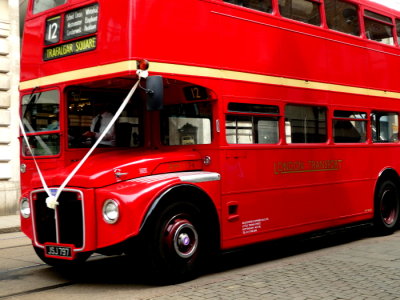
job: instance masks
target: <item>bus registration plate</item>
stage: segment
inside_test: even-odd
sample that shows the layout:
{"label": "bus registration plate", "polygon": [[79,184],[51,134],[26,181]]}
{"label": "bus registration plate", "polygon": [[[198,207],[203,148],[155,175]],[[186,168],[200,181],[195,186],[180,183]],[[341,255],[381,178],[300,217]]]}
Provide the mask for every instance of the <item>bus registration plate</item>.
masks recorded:
{"label": "bus registration plate", "polygon": [[46,245],[45,248],[45,255],[48,257],[54,257],[67,259],[71,259],[73,258],[73,254],[72,247],[68,246],[50,245]]}

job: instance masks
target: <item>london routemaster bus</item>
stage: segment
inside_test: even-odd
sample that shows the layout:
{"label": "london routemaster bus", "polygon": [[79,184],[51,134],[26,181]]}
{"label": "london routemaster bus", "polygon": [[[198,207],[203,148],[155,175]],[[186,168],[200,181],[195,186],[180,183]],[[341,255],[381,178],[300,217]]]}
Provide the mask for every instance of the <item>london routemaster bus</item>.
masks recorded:
{"label": "london routemaster bus", "polygon": [[86,259],[93,253],[110,254],[125,254],[141,261],[154,276],[178,279],[190,278],[213,253],[250,244],[354,223],[372,221],[379,231],[386,234],[395,231],[399,221],[400,161],[399,124],[400,90],[397,73],[400,68],[400,13],[366,0],[198,0],[172,1],[148,0],[30,0],[28,7],[23,39],[21,70],[21,229],[30,238],[37,254],[45,262],[54,266],[73,265]]}

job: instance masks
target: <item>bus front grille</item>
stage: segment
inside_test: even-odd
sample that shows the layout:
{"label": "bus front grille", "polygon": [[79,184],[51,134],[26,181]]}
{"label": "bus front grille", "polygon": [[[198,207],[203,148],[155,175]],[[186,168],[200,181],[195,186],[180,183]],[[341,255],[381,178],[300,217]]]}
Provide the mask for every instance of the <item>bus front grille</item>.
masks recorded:
{"label": "bus front grille", "polygon": [[84,244],[84,233],[83,210],[83,203],[81,194],[75,191],[63,191],[58,199],[59,204],[54,210],[47,207],[46,202],[47,194],[44,192],[40,192],[34,193],[33,200],[34,217],[36,236],[36,241],[41,245],[48,243],[54,243],[74,245],[75,248],[82,248]]}

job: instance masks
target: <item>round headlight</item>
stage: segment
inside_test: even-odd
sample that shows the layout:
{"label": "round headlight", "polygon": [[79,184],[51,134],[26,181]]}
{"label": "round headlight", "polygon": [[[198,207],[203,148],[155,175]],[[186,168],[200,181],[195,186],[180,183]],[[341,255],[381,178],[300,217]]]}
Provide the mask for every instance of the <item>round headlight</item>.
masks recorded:
{"label": "round headlight", "polygon": [[103,215],[104,221],[110,224],[113,224],[117,222],[119,218],[119,209],[118,202],[114,200],[110,199],[108,200],[106,200],[103,206]]}
{"label": "round headlight", "polygon": [[21,199],[20,206],[20,211],[21,215],[25,218],[29,218],[31,213],[30,205],[29,200],[29,199],[24,197],[24,198]]}

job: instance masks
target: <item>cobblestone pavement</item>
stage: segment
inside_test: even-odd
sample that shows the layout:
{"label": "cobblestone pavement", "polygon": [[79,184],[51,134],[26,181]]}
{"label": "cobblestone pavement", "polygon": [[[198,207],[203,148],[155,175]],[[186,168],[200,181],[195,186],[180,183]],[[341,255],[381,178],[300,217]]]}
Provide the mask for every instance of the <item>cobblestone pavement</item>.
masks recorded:
{"label": "cobblestone pavement", "polygon": [[[362,233],[356,233],[356,238],[352,237],[352,233],[335,236],[327,236],[314,243],[313,240],[284,242],[277,247],[272,246],[272,257],[264,261],[244,262],[244,265],[237,267],[237,271],[232,276],[232,270],[221,270],[215,280],[204,281],[209,275],[205,275],[203,281],[194,282],[177,287],[173,292],[156,297],[150,298],[155,300],[174,299],[285,299],[355,299],[400,299],[400,232],[385,237],[371,237]],[[249,256],[260,257],[262,251],[268,251],[268,246],[263,246],[254,253],[251,248],[238,255],[239,260],[246,260]],[[224,272],[229,272],[229,276],[223,276]],[[236,261],[232,256],[228,261]],[[290,247],[301,249],[291,249]]]}

